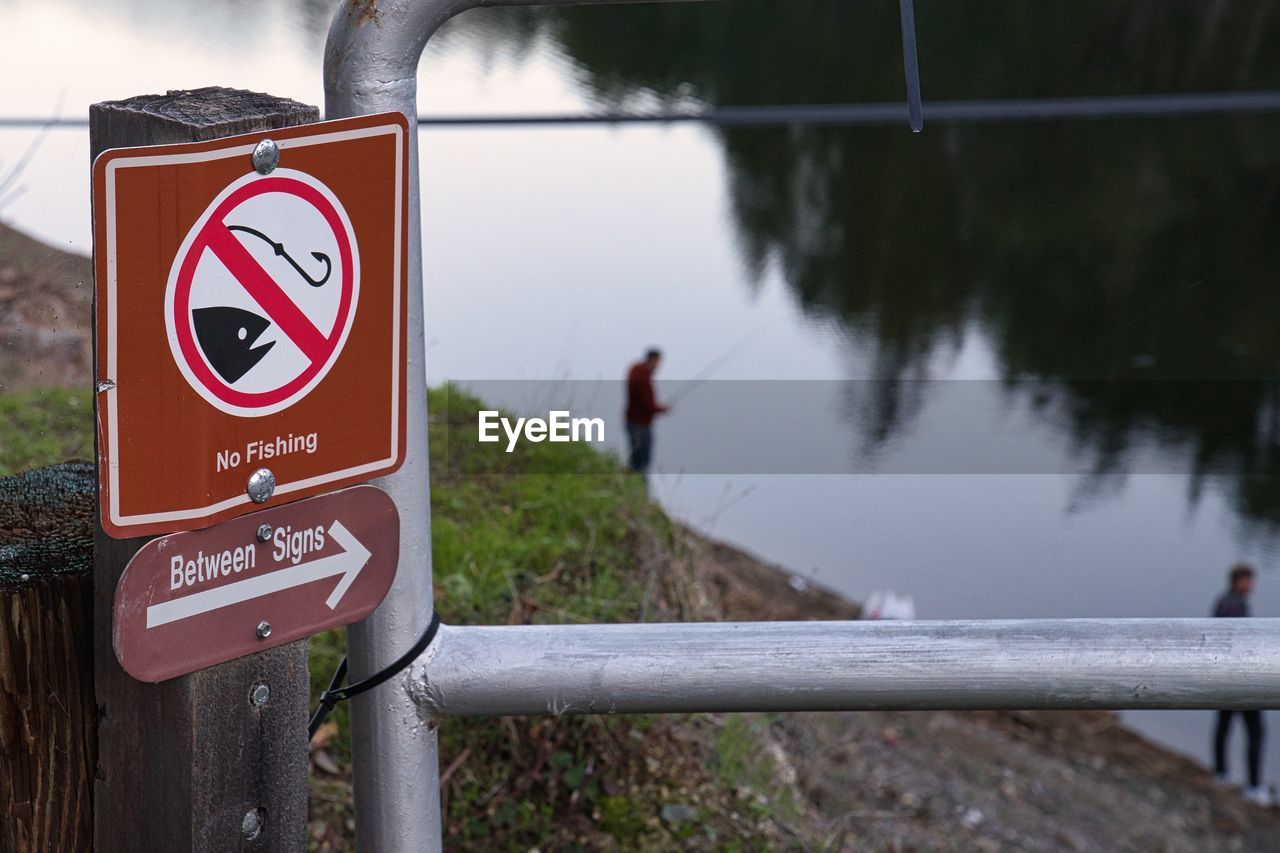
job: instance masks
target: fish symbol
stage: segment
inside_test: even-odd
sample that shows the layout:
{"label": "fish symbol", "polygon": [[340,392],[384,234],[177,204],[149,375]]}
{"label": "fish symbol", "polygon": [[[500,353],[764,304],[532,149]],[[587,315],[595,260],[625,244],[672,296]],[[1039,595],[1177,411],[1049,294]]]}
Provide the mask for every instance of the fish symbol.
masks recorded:
{"label": "fish symbol", "polygon": [[194,309],[192,313],[196,336],[201,349],[212,368],[229,384],[233,384],[259,363],[276,342],[272,341],[259,346],[253,346],[267,328],[271,326],[271,321],[250,311],[234,307],[219,306]]}

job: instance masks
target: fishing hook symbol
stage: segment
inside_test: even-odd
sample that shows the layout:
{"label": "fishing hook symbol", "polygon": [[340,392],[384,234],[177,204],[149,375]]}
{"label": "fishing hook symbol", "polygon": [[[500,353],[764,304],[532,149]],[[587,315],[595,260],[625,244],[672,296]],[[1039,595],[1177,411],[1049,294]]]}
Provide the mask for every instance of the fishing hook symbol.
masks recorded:
{"label": "fishing hook symbol", "polygon": [[331,275],[332,267],[331,260],[326,254],[319,252],[310,252],[313,258],[324,263],[326,269],[322,278],[318,279],[312,278],[297,262],[292,256],[285,251],[283,243],[277,242],[261,232],[249,227],[236,225],[226,226],[231,231],[241,231],[261,239],[272,247],[275,255],[283,257],[310,286],[319,287],[325,284]]}

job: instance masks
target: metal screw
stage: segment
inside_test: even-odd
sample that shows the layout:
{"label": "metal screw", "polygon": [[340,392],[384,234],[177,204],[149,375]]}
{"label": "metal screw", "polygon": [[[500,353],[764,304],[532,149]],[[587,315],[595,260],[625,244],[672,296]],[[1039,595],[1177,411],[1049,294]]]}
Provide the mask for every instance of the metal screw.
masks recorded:
{"label": "metal screw", "polygon": [[273,533],[273,529],[270,524],[263,523],[258,528],[256,534],[258,540],[264,542],[269,541]]}
{"label": "metal screw", "polygon": [[261,639],[266,639],[271,635],[272,627],[270,623],[264,620],[257,625],[256,632],[257,636]]}
{"label": "metal screw", "polygon": [[249,477],[246,490],[251,499],[256,503],[263,503],[272,497],[276,486],[276,480],[273,472],[265,468],[260,468]]}
{"label": "metal screw", "polygon": [[275,142],[269,139],[263,139],[255,146],[252,156],[252,161],[254,169],[261,174],[266,175],[273,171],[278,166],[280,155],[279,148]]}
{"label": "metal screw", "polygon": [[262,828],[262,817],[259,809],[251,809],[245,813],[242,822],[242,833],[246,840],[254,840],[261,834]]}
{"label": "metal screw", "polygon": [[270,698],[270,689],[268,684],[264,682],[259,682],[254,684],[251,690],[250,699],[251,704],[257,707],[261,707],[266,705]]}

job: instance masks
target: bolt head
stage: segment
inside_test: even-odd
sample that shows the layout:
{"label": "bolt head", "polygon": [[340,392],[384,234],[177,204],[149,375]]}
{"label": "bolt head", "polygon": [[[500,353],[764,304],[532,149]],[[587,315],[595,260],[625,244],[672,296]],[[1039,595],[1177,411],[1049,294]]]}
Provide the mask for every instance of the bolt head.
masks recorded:
{"label": "bolt head", "polygon": [[250,840],[256,839],[261,833],[262,829],[262,817],[259,809],[254,808],[246,812],[242,819],[242,833],[245,839]]}
{"label": "bolt head", "polygon": [[273,533],[272,525],[263,523],[257,529],[256,535],[258,540],[264,542],[269,541]]}
{"label": "bolt head", "polygon": [[256,626],[256,635],[261,639],[266,639],[272,634],[272,625],[267,621],[263,620]]}
{"label": "bolt head", "polygon": [[255,146],[252,156],[253,167],[259,173],[265,175],[273,171],[278,166],[280,155],[279,148],[275,142],[269,139],[263,139]]}
{"label": "bolt head", "polygon": [[254,472],[248,479],[246,490],[251,499],[256,503],[263,503],[272,497],[276,486],[276,480],[273,472],[265,468],[261,468]]}
{"label": "bolt head", "polygon": [[250,701],[253,706],[258,707],[264,706],[269,702],[270,696],[270,689],[268,684],[264,682],[258,682],[252,687],[250,695]]}

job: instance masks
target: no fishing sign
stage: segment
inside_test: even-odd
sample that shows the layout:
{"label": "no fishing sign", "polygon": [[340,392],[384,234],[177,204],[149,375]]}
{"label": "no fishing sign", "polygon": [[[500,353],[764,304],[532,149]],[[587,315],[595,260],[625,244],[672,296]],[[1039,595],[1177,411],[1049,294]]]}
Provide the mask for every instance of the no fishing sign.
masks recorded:
{"label": "no fishing sign", "polygon": [[208,142],[110,150],[96,158],[93,174],[96,292],[98,438],[101,515],[104,529],[116,538],[200,528],[258,509],[374,478],[397,469],[404,455],[407,313],[408,127],[403,115],[391,113],[262,132]]}

